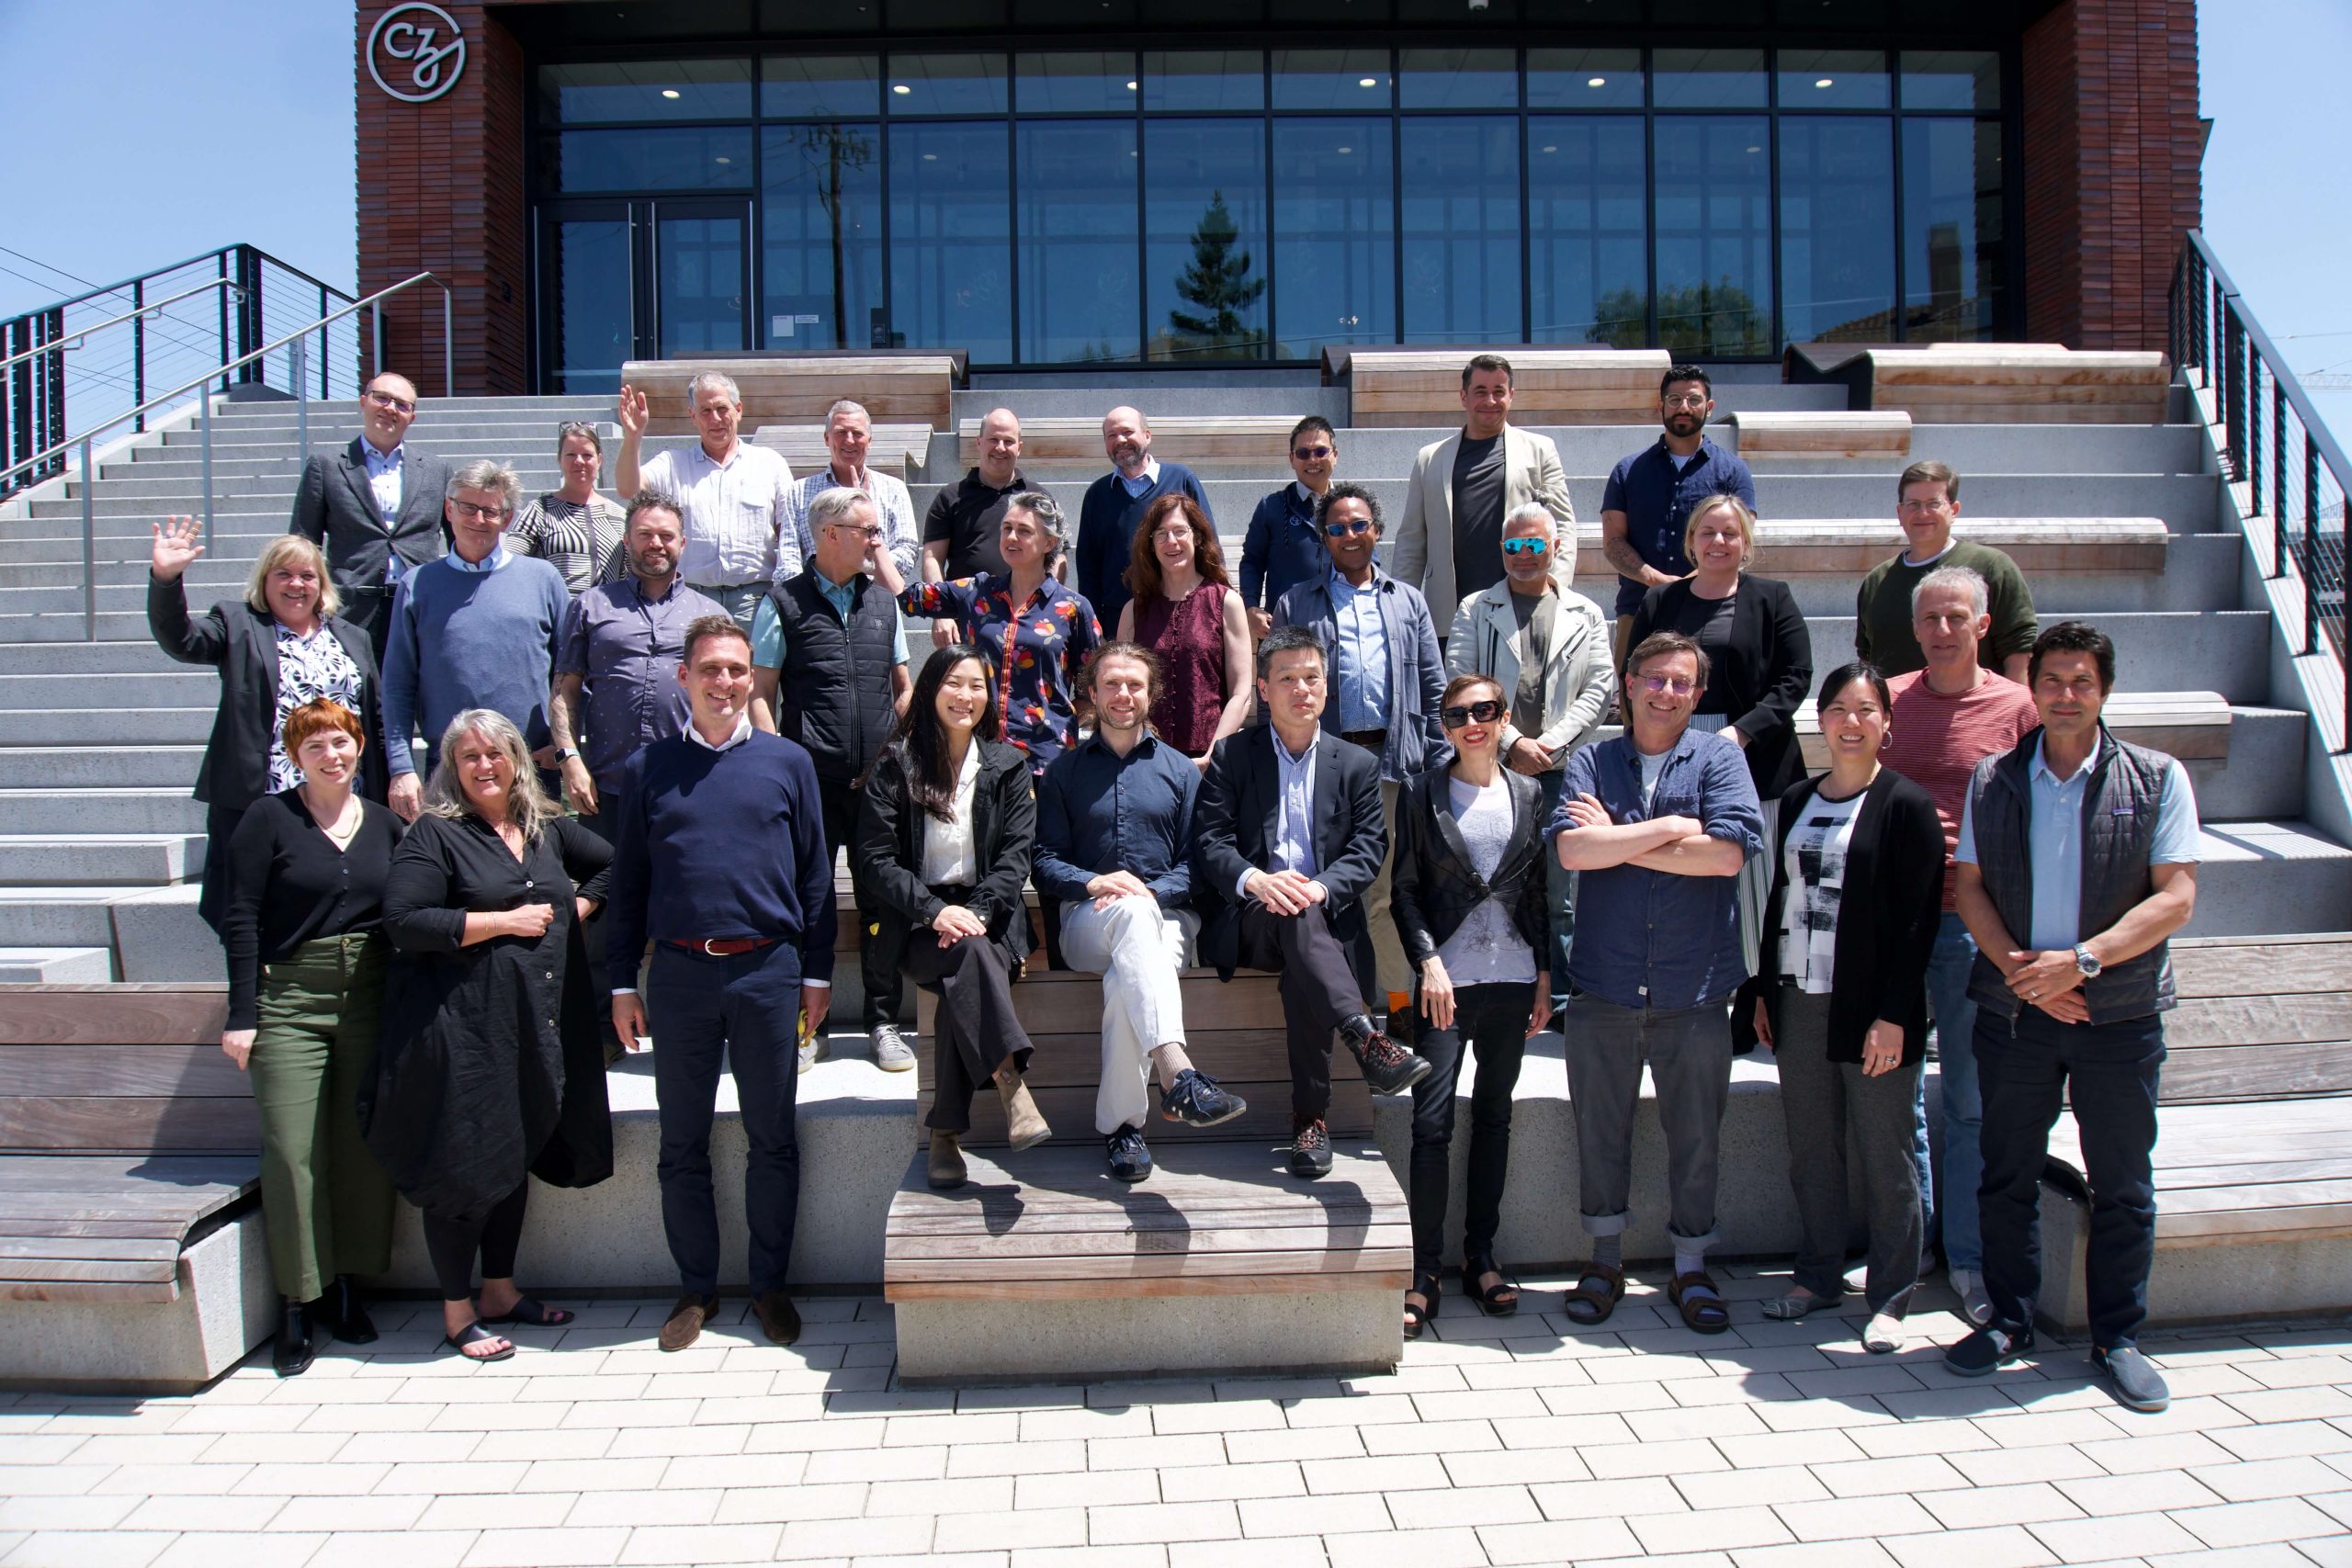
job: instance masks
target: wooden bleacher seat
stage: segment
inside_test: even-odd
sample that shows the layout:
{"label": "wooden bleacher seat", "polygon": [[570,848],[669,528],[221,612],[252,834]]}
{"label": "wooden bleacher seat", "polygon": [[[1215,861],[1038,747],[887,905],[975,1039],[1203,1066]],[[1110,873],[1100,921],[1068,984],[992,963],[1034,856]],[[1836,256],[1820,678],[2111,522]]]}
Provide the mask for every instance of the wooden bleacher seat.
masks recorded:
{"label": "wooden bleacher seat", "polygon": [[[928,423],[891,423],[873,425],[867,467],[904,479],[909,470],[926,461],[933,429]],[[822,423],[760,425],[752,437],[752,444],[776,450],[786,458],[797,477],[814,471],[830,461]]]}
{"label": "wooden bleacher seat", "polygon": [[[1226,465],[1278,466],[1286,458],[1289,434],[1303,414],[1216,416],[1188,415],[1152,416],[1146,411],[1154,438],[1154,452],[1193,467]],[[1107,470],[1100,416],[1043,416],[1022,421],[1023,471]],[[959,459],[967,466],[977,465],[980,419],[967,418],[959,425]]]}
{"label": "wooden bleacher seat", "polygon": [[1911,448],[1912,419],[1900,410],[1845,412],[1735,412],[1729,421],[1737,430],[1736,452],[1744,461],[1777,458],[1846,458],[1884,461],[1907,460]]}
{"label": "wooden bleacher seat", "polygon": [[895,354],[734,356],[718,355],[655,361],[632,361],[622,367],[622,381],[647,392],[650,434],[679,435],[695,434],[687,389],[695,376],[708,369],[722,372],[736,382],[743,397],[742,423],[754,429],[766,424],[820,424],[832,402],[845,397],[860,402],[876,423],[919,423],[941,430],[950,428],[952,392],[963,380],[963,356],[950,354]]}
{"label": "wooden bleacher seat", "polygon": [[[2008,554],[2029,578],[2068,573],[2163,573],[2169,536],[2160,519],[1963,519],[1954,526],[1955,536],[1989,545]],[[1765,576],[1781,579],[1824,575],[1856,579],[1905,547],[1900,526],[1891,518],[1779,522],[1768,517],[1759,522],[1755,570]],[[1603,554],[1599,523],[1580,524],[1577,576],[1584,582],[1605,582],[1615,573]]]}
{"label": "wooden bleacher seat", "polygon": [[1875,347],[1867,351],[1869,410],[1906,412],[1917,423],[2162,423],[2169,405],[2170,367],[2164,354],[2154,352],[2082,352],[2049,344],[1938,344],[1923,347]]}
{"label": "wooden bleacher seat", "polygon": [[[1387,1369],[1400,1354],[1399,1303],[1410,1271],[1409,1220],[1401,1189],[1373,1142],[1371,1097],[1349,1052],[1335,1048],[1329,1125],[1335,1158],[1331,1175],[1308,1182],[1286,1174],[1290,1083],[1275,976],[1243,971],[1228,986],[1198,970],[1183,977],[1189,1049],[1195,1065],[1250,1102],[1243,1119],[1201,1130],[1153,1117],[1146,1131],[1157,1168],[1133,1186],[1110,1178],[1091,1113],[1101,1068],[1102,985],[1093,974],[1037,973],[1013,989],[1035,1047],[1028,1081],[1056,1135],[1052,1143],[1019,1154],[1002,1150],[1003,1112],[991,1089],[975,1096],[965,1188],[933,1191],[919,1151],[890,1209],[885,1251],[885,1297],[895,1303],[901,1377],[910,1382],[1065,1381],[1087,1375]],[[918,1130],[932,1103],[937,998],[924,991],[918,1004]]]}
{"label": "wooden bleacher seat", "polygon": [[[2120,739],[2166,753],[2183,761],[2211,761],[2228,758],[2232,716],[2228,701],[2218,692],[2138,692],[2120,690],[2110,694],[2101,713],[2106,723]],[[1817,713],[1809,700],[1798,707],[1795,725],[1807,767],[1818,770],[1828,766],[1827,747],[1820,736]]]}
{"label": "wooden bleacher seat", "polygon": [[[1660,379],[1672,362],[1665,350],[1571,349],[1513,347],[1500,350],[1513,366],[1513,421],[1522,426],[1657,424]],[[1351,424],[1361,427],[1450,427],[1461,424],[1461,372],[1476,348],[1433,350],[1330,350],[1325,356],[1327,380],[1347,379],[1351,395]]]}

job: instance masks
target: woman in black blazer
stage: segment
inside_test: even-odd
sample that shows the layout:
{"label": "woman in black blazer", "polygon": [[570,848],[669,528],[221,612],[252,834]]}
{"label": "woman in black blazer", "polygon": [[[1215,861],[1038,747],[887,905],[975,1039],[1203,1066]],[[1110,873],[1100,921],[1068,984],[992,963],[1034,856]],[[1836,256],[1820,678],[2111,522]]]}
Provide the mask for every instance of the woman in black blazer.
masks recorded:
{"label": "woman in black blazer", "polygon": [[1695,568],[1690,576],[1649,590],[1634,616],[1626,648],[1636,648],[1652,631],[1668,630],[1691,637],[1707,655],[1711,669],[1690,728],[1723,731],[1743,748],[1760,800],[1771,802],[1804,773],[1792,717],[1812,684],[1811,646],[1804,620],[1786,582],[1745,574],[1756,549],[1756,517],[1737,497],[1725,494],[1700,502],[1687,522],[1684,546]]}
{"label": "woman in black blazer", "polygon": [[956,643],[933,651],[918,678],[904,716],[866,780],[860,810],[857,863],[885,913],[877,923],[876,964],[895,966],[918,986],[938,990],[943,999],[933,1043],[935,1088],[930,1114],[929,1184],[943,1189],[962,1185],[966,1173],[958,1141],[970,1128],[970,1102],[978,1083],[993,1082],[1004,1105],[1010,1145],[1019,1150],[1046,1140],[1051,1133],[1022,1077],[1033,1050],[1008,991],[1029,948],[1024,895],[1035,837],[1035,807],[1026,754],[1001,741],[1001,719],[987,657],[976,644]]}
{"label": "woman in black blazer", "polygon": [[1848,1125],[1858,1133],[1869,1233],[1867,1350],[1894,1351],[1917,1280],[1924,1227],[1914,1132],[1927,1027],[1926,971],[1940,919],[1943,829],[1926,791],[1879,763],[1889,726],[1889,689],[1874,666],[1856,661],[1830,673],[1815,703],[1831,759],[1827,774],[1795,784],[1781,796],[1761,965],[1734,1011],[1776,1055],[1803,1241],[1791,1292],[1762,1308],[1768,1316],[1793,1320],[1842,1296],[1848,1220]]}
{"label": "woman in black blazer", "polygon": [[1494,1261],[1493,1246],[1508,1162],[1512,1100],[1527,1040],[1549,1021],[1551,990],[1543,791],[1533,777],[1502,768],[1498,753],[1510,701],[1493,678],[1471,673],[1453,679],[1440,699],[1439,716],[1454,754],[1451,763],[1426,772],[1404,784],[1397,806],[1391,908],[1406,953],[1415,967],[1418,1008],[1427,1020],[1415,1046],[1432,1069],[1414,1087],[1409,1205],[1415,1257],[1414,1278],[1404,1302],[1404,1333],[1418,1338],[1438,1303],[1456,1089],[1466,1041],[1476,1055],[1462,1276],[1464,1292],[1489,1316],[1515,1312],[1519,1294]]}
{"label": "woman in black blazer", "polygon": [[[155,526],[147,603],[151,630],[161,649],[176,661],[218,666],[222,684],[219,707],[193,795],[208,806],[208,845],[198,908],[208,924],[219,931],[225,908],[225,866],[230,838],[247,807],[259,798],[295,788],[303,773],[282,745],[285,716],[310,701],[330,699],[358,715],[369,736],[380,733],[379,670],[373,647],[365,631],[337,617],[338,597],[319,547],[297,535],[281,536],[264,547],[241,602],[224,599],[200,617],[191,618],[182,579],[188,566],[204,553],[200,526],[192,517],[172,516]],[[369,747],[362,754],[358,794],[381,803],[387,782],[380,749]]]}

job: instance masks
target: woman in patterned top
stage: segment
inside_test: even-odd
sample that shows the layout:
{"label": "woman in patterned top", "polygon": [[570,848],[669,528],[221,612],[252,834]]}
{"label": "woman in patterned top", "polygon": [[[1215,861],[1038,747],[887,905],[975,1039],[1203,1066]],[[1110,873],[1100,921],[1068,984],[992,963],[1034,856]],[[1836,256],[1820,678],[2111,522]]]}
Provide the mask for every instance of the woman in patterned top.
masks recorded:
{"label": "woman in patterned top", "polygon": [[564,480],[559,491],[543,493],[526,504],[510,528],[503,542],[513,553],[542,558],[558,568],[573,597],[595,584],[616,581],[628,570],[622,545],[627,515],[621,505],[596,492],[602,461],[601,438],[593,423],[569,420],[559,426],[558,463]]}
{"label": "woman in patterned top", "polygon": [[1803,1241],[1790,1292],[1762,1306],[1767,1316],[1791,1320],[1836,1303],[1843,1293],[1848,1216],[1848,1123],[1858,1133],[1869,1235],[1866,1350],[1893,1352],[1918,1276],[1924,1221],[1913,1134],[1927,1025],[1926,969],[1939,921],[1943,834],[1932,800],[1923,789],[1881,764],[1880,752],[1889,735],[1889,688],[1875,666],[1857,661],[1837,669],[1823,682],[1815,703],[1831,764],[1826,776],[1796,783],[1780,799],[1774,879],[1764,926],[1764,963],[1734,1008],[1776,1058]]}
{"label": "woman in patterned top", "polygon": [[1089,601],[1049,575],[1047,567],[1061,537],[1063,518],[1057,503],[1043,492],[1028,491],[1007,501],[999,540],[1009,570],[950,581],[910,584],[899,597],[905,614],[948,620],[956,626],[959,641],[978,644],[989,658],[1003,739],[1025,753],[1032,775],[1038,775],[1070,743],[1077,725],[1075,695],[1080,672],[1103,635]]}

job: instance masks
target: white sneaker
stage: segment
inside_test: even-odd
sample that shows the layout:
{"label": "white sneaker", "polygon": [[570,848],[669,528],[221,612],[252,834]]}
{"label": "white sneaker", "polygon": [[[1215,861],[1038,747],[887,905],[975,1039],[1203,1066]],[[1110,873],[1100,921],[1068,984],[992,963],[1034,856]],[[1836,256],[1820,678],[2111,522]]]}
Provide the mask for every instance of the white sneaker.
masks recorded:
{"label": "white sneaker", "polygon": [[1900,1348],[1903,1331],[1902,1319],[1882,1313],[1871,1315],[1861,1335],[1861,1342],[1866,1351],[1871,1354],[1890,1354]]}
{"label": "white sneaker", "polygon": [[914,1053],[896,1024],[885,1023],[875,1027],[870,1032],[875,1065],[882,1071],[894,1073],[910,1070],[915,1065]]}
{"label": "white sneaker", "polygon": [[1954,1268],[1949,1270],[1948,1277],[1951,1289],[1961,1301],[1961,1309],[1964,1317],[1973,1324],[1981,1326],[1990,1322],[1993,1315],[1993,1307],[1979,1272]]}
{"label": "white sneaker", "polygon": [[797,1071],[802,1074],[808,1073],[816,1062],[824,1058],[829,1054],[825,1036],[818,1035],[801,1043],[798,1048]]}

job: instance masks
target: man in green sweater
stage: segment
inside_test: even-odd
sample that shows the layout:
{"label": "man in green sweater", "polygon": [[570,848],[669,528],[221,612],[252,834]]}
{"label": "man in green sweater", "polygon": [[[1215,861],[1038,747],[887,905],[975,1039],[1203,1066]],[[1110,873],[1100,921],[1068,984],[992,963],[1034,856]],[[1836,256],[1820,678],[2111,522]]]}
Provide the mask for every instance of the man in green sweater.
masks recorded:
{"label": "man in green sweater", "polygon": [[2030,592],[2013,558],[1987,545],[1952,539],[1952,527],[1960,513],[1958,475],[1939,461],[1911,464],[1899,479],[1899,520],[1908,541],[1907,550],[1876,567],[1863,579],[1857,596],[1856,657],[1875,663],[1889,678],[1922,669],[1926,661],[1913,628],[1913,592],[1922,579],[1940,567],[1958,566],[1973,570],[1984,580],[1988,591],[1990,628],[1979,644],[1979,663],[2022,684],[2039,625]]}

